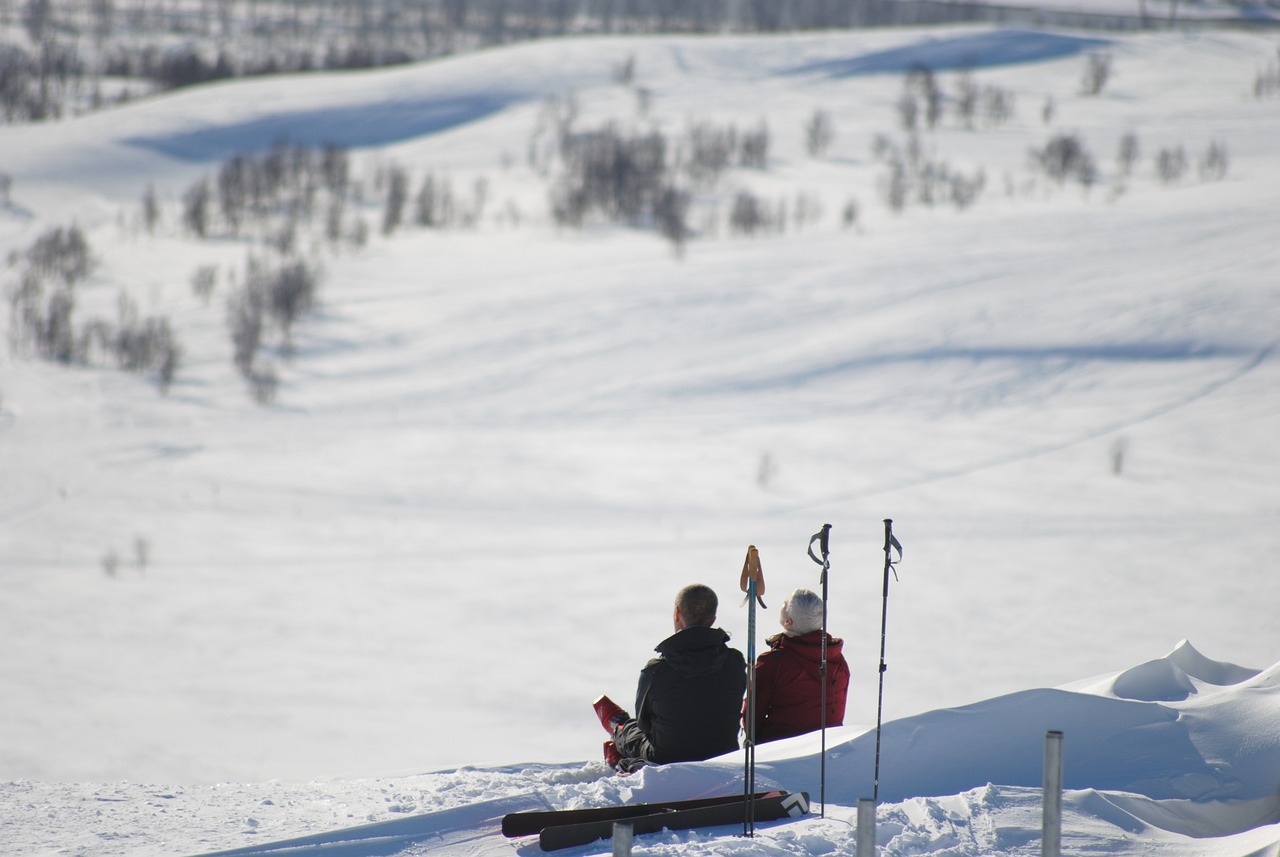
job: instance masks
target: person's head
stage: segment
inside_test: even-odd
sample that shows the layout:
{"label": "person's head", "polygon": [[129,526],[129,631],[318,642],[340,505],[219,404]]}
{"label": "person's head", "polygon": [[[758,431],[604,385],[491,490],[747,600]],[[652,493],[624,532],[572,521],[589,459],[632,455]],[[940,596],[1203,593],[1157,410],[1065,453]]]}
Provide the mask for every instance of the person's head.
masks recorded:
{"label": "person's head", "polygon": [[718,598],[711,588],[702,584],[691,584],[677,592],[673,621],[677,631],[688,627],[705,626],[709,627],[715,624],[718,608]]}
{"label": "person's head", "polygon": [[782,604],[780,614],[780,622],[786,635],[797,636],[821,629],[823,622],[823,605],[820,597],[809,589],[798,588]]}

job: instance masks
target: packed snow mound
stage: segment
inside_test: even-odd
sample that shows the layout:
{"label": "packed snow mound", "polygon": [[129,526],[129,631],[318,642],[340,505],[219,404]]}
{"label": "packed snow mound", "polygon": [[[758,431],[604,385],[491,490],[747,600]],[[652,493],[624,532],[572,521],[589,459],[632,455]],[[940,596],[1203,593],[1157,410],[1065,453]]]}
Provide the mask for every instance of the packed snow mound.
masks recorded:
{"label": "packed snow mound", "polygon": [[1240,684],[1259,675],[1259,671],[1224,662],[1214,661],[1202,655],[1188,640],[1182,640],[1169,654],[1159,659],[1143,663],[1112,675],[1070,685],[1067,689],[1113,696],[1120,699],[1154,702],[1167,702],[1185,700],[1194,695]]}
{"label": "packed snow mound", "polygon": [[[1206,659],[1184,641],[1168,657],[1070,688],[1035,689],[1002,696],[965,706],[930,712],[884,724],[881,737],[880,797],[892,803],[918,797],[955,795],[991,784],[1037,788],[1042,783],[1044,734],[1051,730],[1064,732],[1065,788],[1102,790],[1135,796],[1121,808],[1148,823],[1187,835],[1208,835],[1203,831],[1256,826],[1256,818],[1277,820],[1280,810],[1280,665],[1261,672]],[[828,800],[851,805],[872,794],[875,742],[874,729],[829,733],[828,766]],[[775,785],[818,791],[820,753],[809,735],[760,749],[761,768]],[[1212,812],[1218,829],[1200,820],[1178,823],[1187,813],[1152,809],[1153,801],[1207,805],[1231,802],[1232,813]],[[1138,698],[1115,692],[1117,686],[1144,691]],[[1214,693],[1191,692],[1213,685]],[[1189,689],[1179,697],[1173,689]]]}

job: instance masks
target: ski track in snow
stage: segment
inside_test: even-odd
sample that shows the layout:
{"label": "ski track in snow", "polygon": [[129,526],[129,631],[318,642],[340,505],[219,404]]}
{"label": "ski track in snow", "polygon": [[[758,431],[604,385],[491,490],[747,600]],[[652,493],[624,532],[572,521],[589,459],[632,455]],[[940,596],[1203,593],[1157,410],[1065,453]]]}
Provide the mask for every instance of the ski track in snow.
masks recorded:
{"label": "ski track in snow", "polygon": [[[829,495],[785,508],[789,513],[874,497],[892,491],[897,491],[962,477],[1059,452],[1095,440],[1119,434],[1125,430],[1166,415],[1207,398],[1253,371],[1271,356],[1275,348],[1273,344],[1252,354],[1248,358],[1201,387],[1137,415],[1110,423],[1101,424],[1085,432],[1046,445],[1029,447],[1004,456],[950,470],[931,473],[915,478],[867,488],[856,492]],[[1230,351],[1219,353],[1212,349],[1143,346],[1137,350],[1137,356],[1125,353],[1125,349],[1101,349],[1099,353],[1107,355],[1102,359],[1141,360],[1153,359],[1158,360],[1212,359],[1238,355]],[[1071,359],[1087,359],[1088,350],[1072,349]],[[958,359],[982,359],[975,355],[949,355]],[[1023,353],[1019,359],[1045,359],[1043,353],[1033,357]]]}

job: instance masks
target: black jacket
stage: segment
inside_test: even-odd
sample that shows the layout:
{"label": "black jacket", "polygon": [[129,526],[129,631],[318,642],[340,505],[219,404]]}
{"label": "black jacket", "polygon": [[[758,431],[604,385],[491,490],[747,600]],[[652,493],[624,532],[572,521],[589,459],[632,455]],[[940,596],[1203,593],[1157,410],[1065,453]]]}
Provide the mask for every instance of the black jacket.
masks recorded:
{"label": "black jacket", "polygon": [[700,760],[736,750],[743,697],[746,689],[746,662],[741,652],[728,646],[728,634],[717,628],[694,626],[677,632],[655,647],[660,656],[650,661],[641,672],[636,699],[636,722],[648,739],[647,757],[657,763]]}

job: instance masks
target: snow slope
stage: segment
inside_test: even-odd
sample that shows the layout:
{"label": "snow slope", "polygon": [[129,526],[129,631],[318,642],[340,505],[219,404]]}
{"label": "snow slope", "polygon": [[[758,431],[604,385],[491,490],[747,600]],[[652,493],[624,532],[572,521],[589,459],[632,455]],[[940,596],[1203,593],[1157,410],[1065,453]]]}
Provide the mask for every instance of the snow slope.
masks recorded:
{"label": "snow slope", "polygon": [[[1275,772],[1280,765],[1280,665],[1259,672],[1205,659],[1184,641],[1169,656],[1073,687],[1030,690],[962,707],[906,718],[884,725],[877,839],[882,855],[1040,854],[1043,734],[1047,726],[1065,732],[1063,853],[1262,855],[1280,850],[1280,799]],[[505,812],[657,801],[735,792],[741,788],[742,758],[734,753],[719,759],[646,769],[626,778],[611,776],[602,762],[475,768],[396,777],[174,787],[121,782],[106,784],[9,783],[0,792],[1,830],[16,853],[187,854],[229,851],[238,855],[301,854],[541,854],[534,838],[503,840],[498,826]],[[754,839],[742,839],[740,826],[638,837],[637,854],[853,855],[856,800],[869,794],[875,731],[843,726],[828,732],[826,802],[801,821],[761,824]],[[815,800],[821,795],[819,734],[763,745],[758,751],[759,786],[807,790]],[[1119,694],[1138,675],[1151,700]],[[607,842],[564,853],[607,853]]]}
{"label": "snow slope", "polygon": [[[0,128],[0,168],[14,180],[0,223],[5,258],[53,227],[80,224],[100,262],[77,310],[110,312],[121,290],[174,321],[185,359],[167,398],[145,379],[100,368],[57,368],[5,350],[0,358],[0,746],[4,839],[27,853],[195,853],[277,838],[538,792],[558,806],[722,790],[738,768],[732,760],[603,781],[589,700],[602,691],[625,701],[682,584],[700,578],[721,591],[721,622],[745,649],[746,616],[733,591],[746,544],[759,546],[771,594],[819,584],[804,547],[822,523],[832,523],[831,620],[855,671],[847,726],[831,750],[850,771],[865,771],[880,639],[882,518],[891,517],[907,552],[888,609],[883,842],[902,835],[896,852],[1029,853],[1038,826],[1035,765],[1044,728],[1066,729],[1072,837],[1129,853],[1274,854],[1274,724],[1273,676],[1207,661],[1188,648],[1150,662],[1180,638],[1247,664],[1276,663],[1277,435],[1277,102],[1252,97],[1253,77],[1276,57],[1273,36],[1219,32],[1108,37],[1113,79],[1098,98],[1079,94],[1083,55],[1100,47],[1095,35],[970,28],[754,38],[554,40],[393,71],[227,82],[53,125]],[[267,143],[284,130],[301,142],[351,144],[364,181],[390,161],[489,185],[489,213],[475,229],[374,235],[362,251],[316,249],[326,271],[319,313],[300,324],[275,406],[255,405],[233,367],[222,302],[248,251],[244,241],[195,242],[176,225],[182,192],[232,154]],[[771,130],[769,169],[730,175],[714,230],[707,200],[682,258],[651,233],[604,226],[565,232],[549,223],[545,182],[524,160],[545,99],[573,91],[584,129],[612,120],[676,135],[695,118]],[[950,119],[921,137],[925,154],[987,179],[973,208],[885,206],[876,135],[904,141],[896,119],[906,57],[946,69],[973,53],[977,81],[1016,95],[1013,120],[975,133]],[[816,198],[823,216],[783,235],[733,237],[723,225],[724,202],[742,187],[774,199]],[[1061,131],[1086,140],[1101,174],[1091,191],[1031,171],[1028,153]],[[850,847],[844,819],[770,832],[775,847],[812,855]],[[812,778],[814,745],[802,738],[761,755],[779,781]],[[806,155],[802,127],[817,109],[830,111],[837,138],[823,158]],[[1155,155],[1183,145],[1193,168],[1173,186],[1157,180]],[[1193,164],[1215,140],[1231,152],[1224,180],[1201,180]],[[139,201],[150,183],[166,209],[156,236],[139,229]],[[210,306],[191,293],[191,272],[206,263],[224,272]],[[1129,131],[1143,147],[1134,175],[1123,179],[1113,153]],[[989,754],[923,759],[952,736]],[[658,847],[696,853],[726,845],[691,833]],[[832,784],[846,807],[866,789],[860,772]],[[636,87],[614,82],[617,63],[636,56]],[[857,227],[843,228],[838,212],[856,198]]]}

